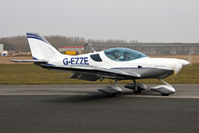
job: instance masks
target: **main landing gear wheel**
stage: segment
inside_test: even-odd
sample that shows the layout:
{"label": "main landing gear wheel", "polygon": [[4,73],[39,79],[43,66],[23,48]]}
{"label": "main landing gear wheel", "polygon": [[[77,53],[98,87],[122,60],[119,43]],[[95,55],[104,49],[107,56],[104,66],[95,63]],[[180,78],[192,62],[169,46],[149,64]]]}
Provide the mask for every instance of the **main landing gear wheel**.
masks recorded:
{"label": "main landing gear wheel", "polygon": [[133,90],[135,94],[139,94],[143,91],[137,87],[137,89],[133,89]]}
{"label": "main landing gear wheel", "polygon": [[105,94],[109,97],[114,97],[118,94],[120,93],[113,93],[115,94],[111,93],[107,93]]}
{"label": "main landing gear wheel", "polygon": [[162,96],[169,96],[169,94],[167,94],[161,93]]}

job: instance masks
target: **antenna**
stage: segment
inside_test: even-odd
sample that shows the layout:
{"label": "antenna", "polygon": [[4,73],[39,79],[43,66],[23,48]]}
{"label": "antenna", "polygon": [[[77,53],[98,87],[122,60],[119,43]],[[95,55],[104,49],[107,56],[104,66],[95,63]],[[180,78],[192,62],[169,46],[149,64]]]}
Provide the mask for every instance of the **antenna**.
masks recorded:
{"label": "antenna", "polygon": [[86,45],[84,47],[88,45],[93,51],[94,52],[96,52],[93,47],[93,44],[89,42],[86,41]]}

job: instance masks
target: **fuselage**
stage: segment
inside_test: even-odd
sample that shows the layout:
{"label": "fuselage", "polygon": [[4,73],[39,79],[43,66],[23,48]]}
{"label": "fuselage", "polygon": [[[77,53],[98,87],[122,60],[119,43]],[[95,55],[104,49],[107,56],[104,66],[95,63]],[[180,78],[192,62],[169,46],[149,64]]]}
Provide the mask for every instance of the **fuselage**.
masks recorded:
{"label": "fuselage", "polygon": [[[181,70],[182,66],[190,64],[189,63],[189,62],[185,60],[169,58],[151,58],[135,50],[131,51],[131,49],[121,48],[111,48],[113,49],[92,53],[79,55],[75,56],[65,55],[60,55],[60,56],[53,59],[49,60],[49,64],[56,65],[54,66],[73,65],[87,65],[100,67],[110,69],[115,69],[127,72],[135,72],[141,75],[140,79],[149,78],[155,78],[162,79],[167,77],[173,74],[173,73],[177,73]],[[112,52],[114,50],[121,50],[118,57],[114,55],[118,55]],[[130,57],[124,57],[126,53],[125,49],[128,52]],[[135,53],[130,53],[130,52],[134,52]]]}

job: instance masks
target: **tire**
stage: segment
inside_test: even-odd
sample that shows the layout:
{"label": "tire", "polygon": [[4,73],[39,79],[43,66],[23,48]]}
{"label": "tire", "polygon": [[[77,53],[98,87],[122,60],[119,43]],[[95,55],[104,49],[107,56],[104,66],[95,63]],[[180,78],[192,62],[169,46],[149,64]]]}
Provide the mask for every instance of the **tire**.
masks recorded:
{"label": "tire", "polygon": [[107,96],[110,97],[115,97],[117,95],[115,94],[107,93]]}
{"label": "tire", "polygon": [[162,96],[169,96],[169,94],[167,94],[161,93]]}
{"label": "tire", "polygon": [[138,87],[137,90],[134,90],[135,95],[136,94],[140,94],[142,91],[142,89]]}

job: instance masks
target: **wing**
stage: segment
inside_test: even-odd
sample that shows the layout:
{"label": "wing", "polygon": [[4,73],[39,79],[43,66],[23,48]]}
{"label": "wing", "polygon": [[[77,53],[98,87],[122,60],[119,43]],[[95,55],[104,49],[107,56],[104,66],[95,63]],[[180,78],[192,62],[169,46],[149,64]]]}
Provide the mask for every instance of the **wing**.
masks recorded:
{"label": "wing", "polygon": [[141,77],[139,74],[132,72],[130,73],[118,70],[113,69],[109,69],[100,67],[84,65],[71,65],[57,66],[45,64],[40,64],[43,68],[52,69],[67,71],[69,71],[73,73],[73,74],[70,78],[80,79],[84,80],[95,81],[101,78],[117,79],[121,80],[128,79],[135,79]]}

